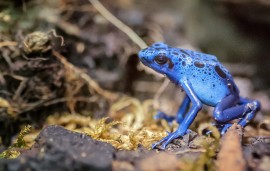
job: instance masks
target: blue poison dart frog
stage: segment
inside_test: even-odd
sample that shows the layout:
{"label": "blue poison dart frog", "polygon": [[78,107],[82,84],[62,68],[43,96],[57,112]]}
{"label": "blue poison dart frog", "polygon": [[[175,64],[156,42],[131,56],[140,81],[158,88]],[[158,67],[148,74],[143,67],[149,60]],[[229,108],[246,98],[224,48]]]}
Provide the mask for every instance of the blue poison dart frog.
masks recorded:
{"label": "blue poison dart frog", "polygon": [[[160,141],[152,145],[153,148],[160,146],[163,150],[174,139],[182,136],[187,133],[189,127],[195,118],[197,114],[201,109],[203,104],[214,107],[213,115],[221,134],[224,134],[228,128],[233,124],[229,122],[235,119],[239,119],[238,124],[243,127],[246,126],[249,121],[254,118],[256,112],[260,110],[260,103],[257,101],[244,98],[239,95],[239,91],[234,81],[232,76],[226,68],[219,62],[215,56],[184,49],[171,47],[166,44],[161,42],[158,42],[145,49],[141,50],[138,54],[141,62],[159,73],[166,75],[169,79],[183,90],[184,90],[186,94],[182,103],[175,117],[171,117],[161,112],[159,112],[154,118],[163,118],[169,122],[175,119],[179,124],[179,125],[176,131],[168,135]],[[191,103],[191,107],[189,108],[190,103]]]}

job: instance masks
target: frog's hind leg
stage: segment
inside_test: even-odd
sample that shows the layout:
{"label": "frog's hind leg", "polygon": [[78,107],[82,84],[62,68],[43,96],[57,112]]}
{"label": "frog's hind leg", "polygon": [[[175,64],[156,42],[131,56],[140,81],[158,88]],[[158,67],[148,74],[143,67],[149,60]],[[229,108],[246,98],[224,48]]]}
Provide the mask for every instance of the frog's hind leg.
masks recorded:
{"label": "frog's hind leg", "polygon": [[233,95],[233,94],[226,97],[215,107],[214,114],[214,119],[219,123],[225,123],[225,124],[221,130],[221,134],[224,134],[226,131],[231,125],[232,124],[226,124],[226,123],[235,119],[242,118],[239,122],[238,124],[239,124],[243,127],[254,117],[256,112],[258,111],[260,107],[260,103],[257,101],[250,100],[242,98],[238,98],[240,97],[237,95]]}

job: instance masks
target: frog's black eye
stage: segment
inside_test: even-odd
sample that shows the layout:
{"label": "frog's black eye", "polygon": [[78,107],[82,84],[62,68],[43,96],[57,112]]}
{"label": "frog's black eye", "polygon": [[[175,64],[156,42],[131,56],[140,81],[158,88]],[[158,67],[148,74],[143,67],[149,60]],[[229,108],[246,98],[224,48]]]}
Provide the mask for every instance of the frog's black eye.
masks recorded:
{"label": "frog's black eye", "polygon": [[165,56],[163,55],[159,55],[155,57],[154,60],[157,64],[162,65],[166,64],[168,60],[169,59]]}

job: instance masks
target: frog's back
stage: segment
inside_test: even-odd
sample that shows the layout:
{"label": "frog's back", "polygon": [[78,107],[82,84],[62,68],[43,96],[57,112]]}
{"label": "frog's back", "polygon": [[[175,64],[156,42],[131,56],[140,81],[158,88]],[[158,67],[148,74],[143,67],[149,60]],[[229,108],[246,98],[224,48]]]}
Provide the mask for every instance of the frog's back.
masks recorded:
{"label": "frog's back", "polygon": [[[215,56],[211,55],[203,54],[199,54],[198,57],[195,57],[192,64],[189,69],[190,73],[188,77],[197,95],[200,99],[202,101],[206,104],[213,106],[217,106],[215,105],[220,102],[224,97],[231,93],[232,86],[236,87],[235,85],[232,77],[228,70],[219,62]],[[239,90],[234,90],[237,91]]]}
{"label": "frog's back", "polygon": [[[221,64],[215,56],[198,52],[187,50],[179,49],[182,53],[186,53],[186,55],[190,58],[188,63],[186,63],[185,77],[189,80],[196,94],[201,101],[206,104],[211,106],[215,106],[219,102],[226,96],[230,93],[232,85],[236,89],[233,79],[231,75],[227,69]],[[237,91],[239,90],[234,90]]]}

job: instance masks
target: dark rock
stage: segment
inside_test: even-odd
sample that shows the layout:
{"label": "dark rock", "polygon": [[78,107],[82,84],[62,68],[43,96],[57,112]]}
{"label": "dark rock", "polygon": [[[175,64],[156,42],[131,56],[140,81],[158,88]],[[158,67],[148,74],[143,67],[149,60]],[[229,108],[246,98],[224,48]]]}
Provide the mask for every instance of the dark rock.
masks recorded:
{"label": "dark rock", "polygon": [[253,145],[250,145],[243,147],[245,157],[248,159],[262,158],[262,156],[270,156],[270,143],[260,142],[262,143],[257,143]]}
{"label": "dark rock", "polygon": [[49,126],[46,128],[44,128],[37,138],[35,143],[31,149],[23,153],[19,158],[10,160],[0,160],[0,171],[4,170],[7,171],[31,170],[40,171],[49,171],[53,170],[62,171],[74,171],[81,170],[85,171],[90,170],[112,170],[112,166],[113,154],[115,150],[110,144],[94,140],[88,136],[84,134],[69,131],[59,126]]}
{"label": "dark rock", "polygon": [[[265,159],[269,160],[270,156],[270,143],[268,142],[254,142],[256,143],[246,146],[243,147],[244,155],[244,156],[247,161],[249,171],[250,170],[255,170],[253,171],[260,170],[264,170],[260,168],[264,161],[266,161],[263,159]],[[266,164],[269,166],[269,162],[267,160]]]}

